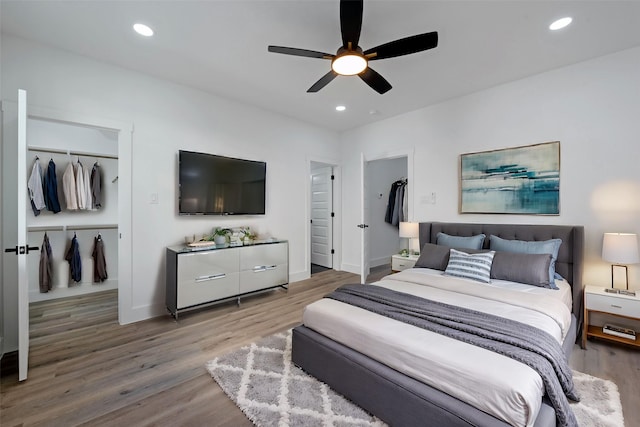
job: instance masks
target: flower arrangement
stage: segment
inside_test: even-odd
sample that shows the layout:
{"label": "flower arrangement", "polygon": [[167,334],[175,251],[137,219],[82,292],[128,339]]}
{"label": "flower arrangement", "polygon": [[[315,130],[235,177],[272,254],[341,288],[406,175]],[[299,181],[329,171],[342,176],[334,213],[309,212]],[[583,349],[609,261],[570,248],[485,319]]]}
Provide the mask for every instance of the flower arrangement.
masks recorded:
{"label": "flower arrangement", "polygon": [[208,240],[214,240],[217,245],[226,244],[228,240],[228,236],[231,234],[231,230],[227,228],[215,227],[212,233],[212,234]]}
{"label": "flower arrangement", "polygon": [[250,227],[244,227],[239,230],[239,237],[242,243],[245,244],[250,243],[257,238],[257,234],[251,231]]}

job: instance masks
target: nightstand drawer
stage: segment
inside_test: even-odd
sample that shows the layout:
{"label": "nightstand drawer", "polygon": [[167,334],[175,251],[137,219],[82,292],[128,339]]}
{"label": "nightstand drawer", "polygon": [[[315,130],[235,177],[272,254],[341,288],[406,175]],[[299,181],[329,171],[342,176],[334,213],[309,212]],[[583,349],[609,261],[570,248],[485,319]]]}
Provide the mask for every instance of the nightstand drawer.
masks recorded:
{"label": "nightstand drawer", "polygon": [[606,295],[598,295],[586,293],[586,308],[589,310],[598,311],[636,318],[640,318],[640,300],[623,298],[619,297],[614,297]]}
{"label": "nightstand drawer", "polygon": [[411,259],[407,257],[403,257],[393,256],[392,259],[392,270],[395,271],[401,271],[409,268],[413,268],[415,264],[416,260]]}

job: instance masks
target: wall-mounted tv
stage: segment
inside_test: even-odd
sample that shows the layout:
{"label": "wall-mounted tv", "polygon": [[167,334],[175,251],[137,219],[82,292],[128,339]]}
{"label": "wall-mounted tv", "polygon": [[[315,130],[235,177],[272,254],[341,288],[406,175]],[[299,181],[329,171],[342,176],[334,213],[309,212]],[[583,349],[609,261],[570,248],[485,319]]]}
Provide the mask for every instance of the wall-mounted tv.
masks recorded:
{"label": "wall-mounted tv", "polygon": [[179,155],[179,189],[178,206],[179,214],[188,215],[265,215],[266,163],[262,162],[180,150]]}

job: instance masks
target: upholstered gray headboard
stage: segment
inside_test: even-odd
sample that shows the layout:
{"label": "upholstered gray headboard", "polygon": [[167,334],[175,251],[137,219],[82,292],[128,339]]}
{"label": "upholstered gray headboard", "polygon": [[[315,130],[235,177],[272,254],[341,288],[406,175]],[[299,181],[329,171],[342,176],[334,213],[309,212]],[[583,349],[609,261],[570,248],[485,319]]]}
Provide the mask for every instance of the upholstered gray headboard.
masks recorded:
{"label": "upholstered gray headboard", "polygon": [[560,247],[556,264],[556,271],[561,275],[572,285],[573,301],[573,312],[578,320],[579,326],[583,315],[582,307],[583,284],[582,279],[584,251],[584,226],[548,225],[510,224],[484,224],[462,223],[428,222],[419,223],[419,230],[420,248],[426,243],[435,243],[437,234],[441,232],[451,235],[462,236],[470,236],[484,233],[487,237],[484,242],[484,247],[489,248],[489,235],[495,235],[503,239],[531,241],[542,241],[552,239],[561,239],[562,243]]}

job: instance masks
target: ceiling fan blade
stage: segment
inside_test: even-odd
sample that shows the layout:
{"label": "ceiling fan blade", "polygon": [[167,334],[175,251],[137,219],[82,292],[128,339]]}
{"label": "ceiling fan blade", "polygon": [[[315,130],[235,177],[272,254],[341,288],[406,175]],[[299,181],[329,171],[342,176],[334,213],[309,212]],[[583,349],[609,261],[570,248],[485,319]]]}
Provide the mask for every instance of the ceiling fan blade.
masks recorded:
{"label": "ceiling fan blade", "polygon": [[[343,45],[344,49],[350,49],[355,50],[358,45],[362,26],[363,6],[363,0],[341,0],[340,5],[340,21]],[[350,42],[352,46],[348,46]]]}
{"label": "ceiling fan blade", "polygon": [[334,55],[326,53],[315,51],[310,50],[287,47],[277,46],[268,46],[268,51],[270,52],[290,55],[306,57],[325,59],[333,59]]}
{"label": "ceiling fan blade", "polygon": [[364,52],[364,55],[368,57],[368,60],[374,60],[390,58],[415,53],[434,48],[438,45],[438,32],[430,32],[400,39],[377,46]]}
{"label": "ceiling fan blade", "polygon": [[331,70],[310,87],[307,91],[309,93],[313,93],[317,92],[324,87],[334,79],[338,74]]}
{"label": "ceiling fan blade", "polygon": [[363,81],[380,94],[384,94],[392,88],[391,84],[383,77],[378,73],[369,67],[367,67],[359,76]]}

